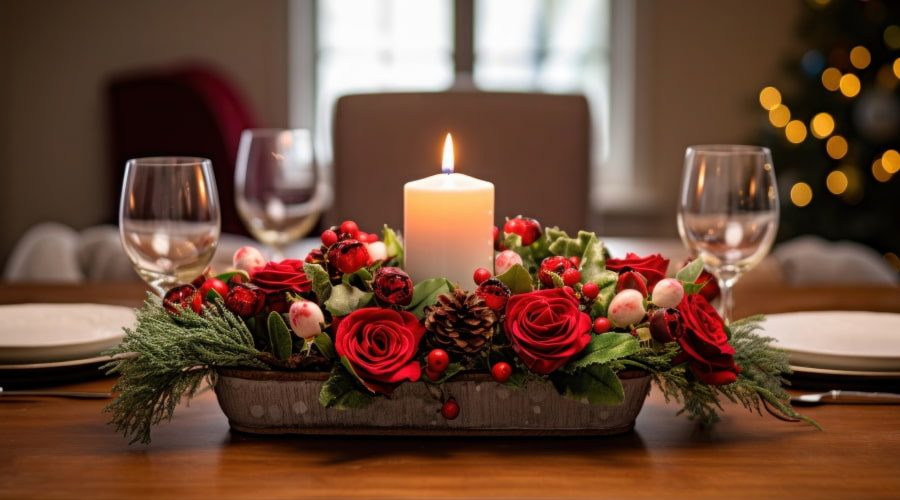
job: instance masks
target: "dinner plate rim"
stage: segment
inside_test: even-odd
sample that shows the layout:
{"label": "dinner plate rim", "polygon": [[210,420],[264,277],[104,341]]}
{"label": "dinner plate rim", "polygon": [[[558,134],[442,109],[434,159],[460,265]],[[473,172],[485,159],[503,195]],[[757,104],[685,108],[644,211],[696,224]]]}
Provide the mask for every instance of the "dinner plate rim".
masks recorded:
{"label": "dinner plate rim", "polygon": [[38,365],[87,359],[98,357],[104,350],[114,347],[125,337],[124,327],[135,327],[136,315],[134,308],[118,305],[94,303],[52,303],[34,302],[30,303],[0,305],[0,315],[16,314],[28,310],[28,314],[43,310],[57,318],[68,311],[72,314],[76,311],[85,311],[108,315],[114,318],[120,315],[132,318],[132,323],[115,328],[111,325],[102,325],[103,317],[98,321],[97,325],[85,323],[76,327],[99,333],[98,335],[84,335],[79,338],[72,336],[61,336],[60,340],[55,342],[4,344],[4,339],[0,339],[0,366],[25,365]]}

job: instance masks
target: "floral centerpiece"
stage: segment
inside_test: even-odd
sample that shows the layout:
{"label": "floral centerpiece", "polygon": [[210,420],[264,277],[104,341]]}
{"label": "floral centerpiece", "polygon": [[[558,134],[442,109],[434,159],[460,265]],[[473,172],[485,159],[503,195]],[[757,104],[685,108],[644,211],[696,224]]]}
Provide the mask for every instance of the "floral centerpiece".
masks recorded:
{"label": "floral centerpiece", "polygon": [[404,247],[396,233],[386,226],[380,235],[363,232],[350,220],[321,234],[322,245],[302,259],[267,263],[257,249],[245,246],[234,255],[234,269],[214,276],[209,271],[190,284],[173,287],[161,298],[150,295],[138,313],[138,324],[110,354],[117,356],[105,369],[120,376],[114,388],[121,395],[105,409],[112,413],[112,423],[134,441],[149,442],[151,426],[171,417],[182,396],[193,397],[207,377],[214,383],[221,369],[238,368],[263,371],[315,372],[324,378],[316,403],[333,411],[363,407],[393,396],[402,384],[422,383],[434,389],[442,418],[455,419],[462,410],[453,395],[440,390],[460,377],[478,374],[494,383],[526,391],[535,384],[550,384],[560,396],[596,405],[617,405],[625,399],[621,377],[628,372],[648,374],[667,398],[683,405],[682,411],[708,425],[717,421],[721,396],[759,413],[764,408],[778,417],[811,422],[788,406],[783,375],[789,371],[787,353],[772,347],[768,338],[759,335],[760,316],[725,325],[709,301],[717,290],[699,260],[688,263],[673,277],[666,277],[669,261],[660,255],[613,257],[596,234],[582,231],[573,237],[556,228],[542,229],[538,221],[521,216],[507,220],[502,230],[495,229],[495,269],[473,269],[472,283],[452,283],[438,276],[414,284],[401,267]]}

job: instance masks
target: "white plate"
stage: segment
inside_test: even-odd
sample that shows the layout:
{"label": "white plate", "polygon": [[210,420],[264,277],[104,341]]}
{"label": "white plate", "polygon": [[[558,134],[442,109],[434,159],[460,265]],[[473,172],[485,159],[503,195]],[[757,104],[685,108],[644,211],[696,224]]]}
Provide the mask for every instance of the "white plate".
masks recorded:
{"label": "white plate", "polygon": [[818,369],[852,371],[881,372],[900,371],[900,314],[857,311],[822,311],[818,312],[800,312],[769,315],[763,325],[767,336],[774,338],[776,346],[789,351],[791,365]]}
{"label": "white plate", "polygon": [[46,363],[86,359],[98,356],[102,351],[118,344],[124,336],[123,327],[134,327],[136,320],[134,310],[128,307],[96,304],[20,304],[0,306],[0,363]]}

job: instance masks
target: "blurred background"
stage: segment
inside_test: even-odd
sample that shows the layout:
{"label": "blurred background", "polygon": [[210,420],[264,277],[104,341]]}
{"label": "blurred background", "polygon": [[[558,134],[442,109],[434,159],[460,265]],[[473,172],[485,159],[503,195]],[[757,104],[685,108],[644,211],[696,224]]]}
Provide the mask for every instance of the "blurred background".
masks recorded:
{"label": "blurred background", "polygon": [[[246,123],[270,127],[304,127],[316,130],[322,161],[329,162],[331,115],[335,98],[351,92],[466,89],[584,93],[591,104],[593,151],[591,175],[591,228],[603,237],[676,237],[675,210],[685,147],[700,143],[754,143],[772,146],[783,208],[780,241],[804,234],[861,242],[875,250],[896,272],[900,267],[900,178],[900,99],[900,19],[897,2],[885,0],[431,0],[268,0],[260,2],[245,0],[0,0],[0,243],[0,263],[6,260],[17,240],[35,223],[55,221],[78,230],[114,221],[124,163],[118,156],[114,85],[148,75],[200,68],[226,80],[238,100]],[[565,178],[551,189],[567,190]]]}

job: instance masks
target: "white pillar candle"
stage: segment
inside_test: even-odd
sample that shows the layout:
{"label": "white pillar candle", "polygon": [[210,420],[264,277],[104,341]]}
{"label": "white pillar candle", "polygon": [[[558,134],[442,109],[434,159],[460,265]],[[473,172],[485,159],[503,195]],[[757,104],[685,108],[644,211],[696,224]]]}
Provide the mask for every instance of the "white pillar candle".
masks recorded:
{"label": "white pillar candle", "polygon": [[443,173],[406,183],[404,187],[404,268],[415,284],[429,278],[445,277],[465,290],[474,290],[473,273],[479,267],[493,269],[494,188],[492,183],[454,172],[452,140],[449,133],[444,146]]}

